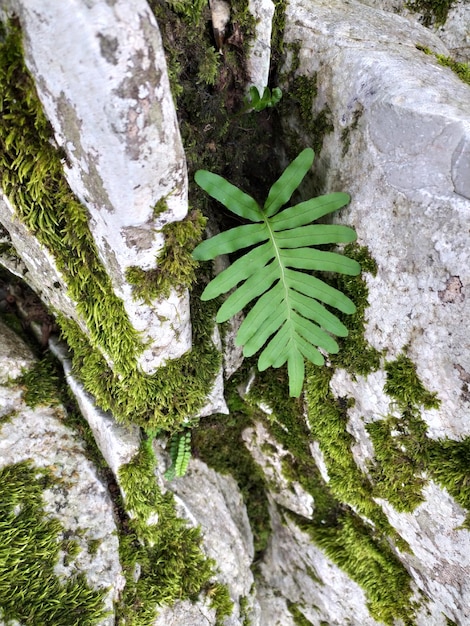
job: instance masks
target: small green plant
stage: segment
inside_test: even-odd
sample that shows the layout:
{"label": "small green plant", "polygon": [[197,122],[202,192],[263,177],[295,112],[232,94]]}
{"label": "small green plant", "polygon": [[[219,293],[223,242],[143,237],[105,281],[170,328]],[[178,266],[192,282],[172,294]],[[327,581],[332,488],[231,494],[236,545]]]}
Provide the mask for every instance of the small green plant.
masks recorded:
{"label": "small green plant", "polygon": [[280,88],[276,87],[271,91],[269,87],[265,87],[262,94],[261,93],[256,86],[250,86],[249,93],[244,100],[244,107],[242,110],[243,113],[249,111],[254,110],[258,112],[276,105],[282,99],[282,92]]}
{"label": "small green plant", "polygon": [[192,252],[195,260],[207,260],[248,247],[252,248],[216,277],[208,284],[201,296],[202,300],[211,300],[241,284],[226,300],[217,312],[216,321],[220,323],[228,320],[251,302],[257,300],[247,315],[237,334],[236,343],[242,346],[245,357],[252,356],[268,342],[257,360],[260,372],[269,367],[278,368],[287,362],[290,396],[297,397],[301,394],[305,374],[304,357],[316,365],[324,365],[324,358],[318,348],[330,353],[338,353],[338,345],[331,335],[345,337],[349,332],[342,322],[321,303],[331,306],[347,314],[353,314],[356,309],[354,303],[340,291],[307,272],[318,271],[357,275],[361,269],[358,262],[337,253],[316,249],[312,246],[352,242],[357,238],[354,229],[341,225],[311,224],[316,220],[346,205],[350,197],[344,193],[335,193],[311,199],[281,211],[281,207],[287,203],[313,163],[314,151],[306,148],[287,168],[271,188],[263,208],[251,197],[220,176],[204,170],[196,171],[195,183],[237,215],[254,223],[236,227],[204,241]]}
{"label": "small green plant", "polygon": [[168,480],[172,480],[176,477],[181,477],[185,475],[191,456],[191,430],[187,430],[183,432],[176,433],[171,437],[170,442],[169,449],[171,461],[171,465],[165,473],[165,478]]}

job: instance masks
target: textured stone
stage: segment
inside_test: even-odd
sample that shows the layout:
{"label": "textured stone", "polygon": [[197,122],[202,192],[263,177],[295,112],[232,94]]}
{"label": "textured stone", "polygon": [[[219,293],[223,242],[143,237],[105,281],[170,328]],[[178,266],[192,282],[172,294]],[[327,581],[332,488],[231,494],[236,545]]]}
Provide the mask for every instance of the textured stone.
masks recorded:
{"label": "textured stone", "polygon": [[271,52],[272,21],[275,9],[274,3],[270,0],[249,0],[249,11],[256,20],[255,35],[251,43],[247,59],[247,68],[250,85],[255,85],[261,93],[268,84]]}
{"label": "textured stone", "polygon": [[[167,486],[176,496],[180,515],[194,524],[200,524],[203,535],[203,547],[208,556],[216,560],[218,572],[218,580],[228,585],[231,597],[235,604],[232,616],[225,621],[226,626],[241,626],[243,619],[240,614],[240,600],[250,596],[254,579],[250,568],[254,554],[253,539],[243,499],[233,478],[229,476],[222,476],[197,459],[191,459],[187,475],[171,482]],[[157,455],[161,455],[157,448]]]}
{"label": "textured stone", "polygon": [[[51,0],[26,2],[11,2],[11,9],[19,16],[25,37],[25,60],[35,79],[41,101],[54,130],[57,143],[65,149],[70,165],[65,167],[65,175],[72,189],[89,210],[92,235],[118,296],[122,298],[128,315],[148,346],[139,359],[144,372],[151,373],[167,359],[179,357],[191,347],[188,294],[174,292],[163,302],[156,300],[150,305],[133,300],[131,287],[125,279],[126,269],[134,265],[146,270],[156,268],[158,255],[165,243],[161,230],[164,225],[184,218],[187,212],[187,179],[186,164],[167,75],[165,58],[157,24],[146,2],[141,0],[130,7],[125,1],[85,3],[73,0],[58,5]],[[155,217],[153,211],[158,200],[166,203],[166,209]]]}
{"label": "textured stone", "polygon": [[[271,495],[278,504],[308,518],[312,516],[314,504],[312,496],[305,491],[297,481],[289,481],[283,477],[282,466],[283,460],[290,454],[280,446],[263,425],[258,422],[254,428],[245,429],[242,436],[248,449],[256,462],[262,469],[270,485],[275,485],[276,489],[271,488]],[[266,448],[272,449],[273,453],[267,453]]]}
{"label": "textured stone", "polygon": [[[468,25],[470,22],[470,6],[466,0],[458,0],[450,4],[446,20],[444,24],[437,25],[433,24],[429,26],[429,30],[435,33],[448,49],[450,54],[455,60],[468,63],[470,60],[470,32]],[[423,21],[423,14],[419,12],[415,12],[410,10],[405,0],[360,0],[365,4],[369,6],[396,14],[398,13],[413,23],[419,23]]]}
{"label": "textured stone", "polygon": [[314,624],[320,624],[322,619],[332,626],[343,626],[347,624],[354,626],[374,626],[378,623],[369,616],[363,591],[324,555],[322,551],[313,545],[307,535],[301,531],[286,517],[281,517],[276,508],[271,505],[271,520],[273,531],[268,547],[259,565],[262,579],[258,586],[258,591],[261,608],[261,625],[286,626],[293,626],[295,622],[286,607],[286,599],[302,606],[302,613]]}
{"label": "textured stone", "polygon": [[82,414],[88,423],[101,453],[116,477],[121,466],[130,462],[137,453],[140,445],[140,429],[136,426],[123,426],[118,424],[110,413],[99,409],[91,395],[87,393],[81,384],[72,374],[72,366],[66,346],[52,337],[49,342],[52,353],[61,361],[68,386],[74,395],[80,408]]}
{"label": "textured stone", "polygon": [[[454,191],[456,164],[460,167],[457,179],[464,184],[466,162],[455,157],[462,152],[462,144],[470,138],[470,90],[449,70],[436,65],[431,57],[418,53],[413,42],[435,38],[423,28],[411,26],[406,20],[358,4],[324,3],[320,0],[314,12],[301,1],[292,4],[287,14],[286,41],[302,41],[299,73],[317,74],[319,93],[315,107],[330,106],[335,131],[326,137],[316,166],[327,190],[348,190],[353,201],[342,213],[343,219],[356,228],[360,244],[367,245],[378,266],[377,277],[366,276],[370,292],[366,336],[372,345],[392,359],[407,346],[409,357],[416,363],[419,376],[427,388],[437,391],[442,403],[442,409],[430,418],[431,436],[440,436],[445,433],[454,438],[468,434],[467,407],[462,391],[463,384],[458,372],[470,372],[470,349],[467,331],[470,312],[465,300],[470,280],[468,268],[468,223],[469,200]],[[453,277],[459,280],[458,299],[444,296]],[[374,46],[370,40],[370,32],[374,32]]]}
{"label": "textured stone", "polygon": [[[13,383],[7,384],[3,374],[0,387],[0,415],[11,417],[0,425],[0,467],[31,459],[36,467],[47,468],[52,472],[53,476],[67,485],[66,489],[59,482],[44,490],[44,512],[60,521],[68,538],[77,541],[82,550],[71,563],[65,564],[63,554],[55,568],[56,575],[64,580],[79,573],[84,573],[89,585],[96,589],[110,588],[105,597],[105,607],[112,612],[110,616],[101,621],[100,626],[112,626],[114,622],[113,602],[117,599],[124,585],[124,580],[119,559],[117,531],[113,515],[113,505],[106,487],[99,478],[92,462],[87,458],[83,445],[69,428],[63,424],[64,412],[62,408],[41,406],[34,409],[27,407],[22,398],[22,389]],[[23,342],[0,322],[0,362],[9,364],[11,377],[16,377],[25,366],[28,370],[34,363],[34,359]],[[92,555],[89,550],[89,541],[99,541],[98,551]]]}
{"label": "textured stone", "polygon": [[[434,34],[405,18],[354,2],[298,0],[287,5],[285,37],[287,43],[301,42],[298,73],[316,80],[317,94],[312,103],[312,118],[326,110],[334,130],[325,136],[314,167],[318,184],[326,191],[348,191],[353,200],[335,219],[353,225],[360,245],[366,245],[377,264],[377,276],[365,274],[369,291],[369,306],[366,312],[366,339],[390,361],[406,351],[426,389],[436,392],[442,404],[439,409],[419,410],[430,438],[459,440],[470,435],[468,416],[468,384],[470,368],[470,311],[466,301],[470,285],[468,257],[470,203],[468,199],[470,122],[470,90],[455,74],[415,48],[417,42],[447,56],[449,52]],[[423,489],[424,502],[411,513],[397,513],[388,502],[378,500],[392,525],[410,545],[414,555],[397,553],[412,577],[419,601],[427,599],[417,613],[416,624],[444,626],[446,615],[458,624],[469,621],[466,583],[470,569],[465,557],[457,557],[468,553],[469,531],[459,528],[464,520],[464,511],[446,492],[431,482]],[[365,377],[336,370],[330,386],[335,396],[353,398],[356,404],[348,410],[347,430],[353,437],[352,452],[357,465],[366,475],[375,451],[365,425],[397,414],[396,403],[383,391],[387,373],[382,369]],[[285,130],[308,145],[318,138],[300,130],[298,119],[284,119]],[[327,623],[369,623],[354,613],[339,618],[334,615],[335,601],[330,602]],[[329,473],[323,462],[320,445],[311,449],[326,481]],[[283,71],[290,68],[289,57]]]}
{"label": "textured stone", "polygon": [[429,599],[426,608],[436,621],[425,621],[426,616],[422,615],[418,622],[423,625],[433,623],[438,624],[445,623],[441,616],[442,612],[457,623],[465,624],[470,622],[470,609],[468,601],[470,597],[470,532],[462,527],[467,513],[443,490],[431,481],[424,489],[425,501],[412,513],[397,513],[385,500],[380,502],[392,524],[409,544],[412,552],[399,554],[401,559],[412,574],[417,585]]}

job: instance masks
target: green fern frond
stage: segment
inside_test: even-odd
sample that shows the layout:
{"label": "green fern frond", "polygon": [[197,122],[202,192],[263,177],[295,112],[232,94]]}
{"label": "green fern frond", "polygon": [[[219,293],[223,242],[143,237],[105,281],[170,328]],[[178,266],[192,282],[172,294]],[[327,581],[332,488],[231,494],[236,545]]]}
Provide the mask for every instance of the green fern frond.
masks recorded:
{"label": "green fern frond", "polygon": [[172,480],[176,477],[181,477],[185,475],[188,467],[191,456],[191,431],[187,430],[173,435],[170,441],[169,451],[171,460],[171,466],[165,473],[165,478],[168,480]]}
{"label": "green fern frond", "polygon": [[238,259],[209,283],[201,296],[202,300],[210,300],[235,288],[218,311],[216,321],[220,323],[228,320],[251,302],[257,301],[246,317],[237,334],[236,343],[243,346],[243,355],[251,356],[265,346],[258,359],[258,367],[260,371],[270,367],[280,367],[287,362],[290,395],[297,398],[301,393],[304,377],[304,358],[319,366],[325,363],[321,352],[336,353],[339,347],[332,335],[343,337],[348,334],[347,328],[324,304],[347,314],[355,313],[355,305],[346,295],[306,271],[335,272],[350,275],[358,275],[361,269],[358,262],[340,254],[316,249],[312,247],[327,244],[349,243],[357,239],[354,229],[341,225],[311,224],[316,220],[346,205],[350,197],[344,193],[333,193],[306,201],[281,211],[312,165],[314,156],[313,150],[306,149],[291,163],[271,188],[263,208],[251,197],[221,177],[205,170],[199,170],[195,176],[196,183],[235,214],[254,223],[240,226],[219,234],[199,244],[192,254],[196,260],[207,260],[248,247],[253,248]]}

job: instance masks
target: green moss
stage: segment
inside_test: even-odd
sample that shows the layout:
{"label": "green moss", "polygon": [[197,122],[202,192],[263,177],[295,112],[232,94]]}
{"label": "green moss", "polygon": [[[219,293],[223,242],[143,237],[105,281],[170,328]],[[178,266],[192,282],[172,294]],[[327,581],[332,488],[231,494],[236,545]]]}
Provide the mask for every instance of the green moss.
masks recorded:
{"label": "green moss", "polygon": [[[137,366],[137,359],[144,347],[128,319],[122,301],[115,296],[109,277],[101,264],[89,229],[86,209],[74,197],[63,176],[59,153],[52,145],[52,131],[42,111],[32,80],[23,63],[20,31],[11,24],[0,48],[0,106],[3,116],[0,120],[0,167],[4,189],[16,208],[18,215],[42,244],[50,251],[67,282],[68,292],[86,323],[89,335],[85,335],[72,320],[59,315],[58,321],[74,352],[74,371],[103,409],[111,409],[118,420],[137,423],[150,428],[172,429],[199,410],[211,387],[220,359],[210,340],[212,310],[209,306],[201,324],[201,304],[193,302],[195,331],[193,352],[170,362],[153,376],[145,376]],[[167,290],[169,282],[175,280],[187,285],[194,276],[194,265],[190,258],[190,247],[202,231],[202,218],[195,211],[185,222],[165,226],[166,245],[160,261],[159,289]]]}
{"label": "green moss", "polygon": [[[389,523],[381,508],[373,501],[372,486],[356,465],[351,452],[352,436],[346,431],[348,402],[344,399],[335,400],[328,385],[333,371],[329,369],[309,366],[306,396],[308,411],[308,425],[305,420],[303,403],[288,396],[285,371],[280,369],[274,374],[260,373],[249,393],[249,400],[255,404],[261,402],[267,403],[273,412],[265,421],[273,436],[292,454],[284,456],[283,471],[286,478],[297,481],[313,496],[315,504],[313,516],[310,520],[285,511],[333,561],[365,590],[372,616],[387,624],[392,624],[394,618],[403,618],[406,624],[411,624],[414,610],[411,604],[410,577],[390,546],[390,538],[403,550],[407,545]],[[330,479],[326,485],[311,455],[310,446],[313,439],[319,443]],[[373,521],[373,526],[361,519],[358,513]]]}
{"label": "green moss", "polygon": [[[54,567],[58,559],[61,546],[59,539],[63,529],[58,521],[44,514],[42,492],[50,484],[51,478],[47,470],[35,468],[29,461],[0,468],[0,615],[3,620],[17,620],[26,624],[53,624],[59,626],[90,626],[100,623],[105,615],[103,602],[104,590],[91,590],[82,574],[61,582],[54,573]],[[77,549],[70,543],[69,550],[75,554]]]}
{"label": "green moss", "polygon": [[435,392],[429,392],[423,385],[416,372],[416,368],[413,362],[404,354],[400,354],[395,361],[386,363],[385,370],[387,375],[384,389],[387,394],[395,400],[400,409],[409,411],[413,413],[421,407],[425,409],[438,409],[440,405],[440,401]]}
{"label": "green moss", "polygon": [[371,423],[365,426],[374,446],[374,461],[370,465],[370,474],[374,484],[374,494],[378,497],[385,499],[392,504],[397,511],[404,512],[412,512],[423,500],[422,489],[428,481],[424,473],[424,463],[420,454],[416,455],[414,448],[423,443],[422,421],[418,419],[402,419],[391,416],[386,419]]}
{"label": "green moss", "polygon": [[124,372],[134,367],[139,345],[137,334],[128,321],[122,302],[114,295],[110,280],[101,264],[89,229],[87,211],[75,198],[63,175],[60,154],[54,147],[52,130],[41,108],[32,79],[24,66],[20,30],[11,23],[0,48],[0,109],[2,113],[0,120],[0,167],[3,190],[15,207],[18,216],[35,236],[51,253],[67,282],[69,295],[77,304],[77,310],[86,322],[92,343],[102,348],[114,362],[117,371]]}
{"label": "green moss", "polygon": [[298,604],[291,602],[287,602],[288,609],[292,616],[296,625],[297,626],[314,626],[311,621],[306,618]]}
{"label": "green moss", "polygon": [[73,539],[66,539],[61,543],[61,548],[64,553],[63,561],[65,566],[70,565],[76,558],[81,551],[81,547],[77,540]]}
{"label": "green moss", "polygon": [[470,436],[458,441],[447,439],[436,441],[428,441],[428,458],[426,468],[432,478],[443,487],[447,489],[457,502],[468,511],[463,527],[470,531]]}
{"label": "green moss", "polygon": [[284,45],[283,38],[285,26],[285,13],[287,5],[287,0],[274,0],[275,10],[272,23],[272,32],[271,41],[272,55],[273,57],[272,62],[275,66],[279,61],[280,56],[284,49]]}
{"label": "green moss", "polygon": [[337,355],[332,355],[331,360],[333,366],[342,368],[354,375],[366,375],[378,369],[380,365],[381,354],[366,341],[364,336],[368,303],[369,292],[364,273],[375,276],[377,272],[377,266],[367,247],[354,244],[345,245],[344,254],[350,258],[357,260],[361,264],[362,271],[360,275],[354,276],[339,275],[335,276],[335,286],[352,300],[356,306],[356,313],[352,315],[338,315],[348,329],[348,337],[339,340],[340,349]]}
{"label": "green moss", "polygon": [[195,282],[198,263],[193,259],[191,254],[194,248],[201,240],[206,221],[198,211],[193,211],[181,221],[169,223],[161,229],[165,237],[165,243],[163,248],[156,259],[157,265],[156,269],[146,271],[134,265],[126,270],[126,278],[133,287],[133,294],[136,299],[141,299],[150,304],[157,298],[168,298],[172,289],[183,290],[188,288]]}
{"label": "green moss", "polygon": [[462,81],[469,85],[470,85],[470,65],[467,63],[459,62],[451,57],[435,53],[427,47],[418,44],[416,47],[420,50],[426,54],[434,56],[437,60],[439,64],[445,67],[449,67]]}
{"label": "green moss", "polygon": [[[311,146],[317,156],[321,151],[324,139],[327,134],[333,132],[334,128],[331,112],[327,104],[319,112],[315,113],[315,101],[317,97],[317,78],[315,73],[313,76],[299,75],[295,75],[290,69],[290,73],[282,78],[284,96],[278,106],[280,110],[280,117],[292,117],[300,121],[303,132],[307,133],[310,139]],[[299,146],[297,144],[294,149],[298,150]]]}
{"label": "green moss", "polygon": [[64,336],[74,353],[73,363],[85,386],[94,396],[101,407],[112,412],[114,417],[121,422],[138,424],[146,430],[153,431],[165,430],[172,432],[179,429],[181,424],[194,416],[203,405],[219,367],[221,357],[211,340],[211,334],[214,322],[212,308],[203,306],[199,299],[200,290],[193,292],[192,308],[193,318],[193,349],[180,358],[169,361],[150,376],[143,375],[136,369],[119,376],[108,365],[102,356],[92,346],[74,322],[60,318]]}
{"label": "green moss", "polygon": [[395,361],[385,363],[386,379],[384,390],[393,400],[399,412],[399,416],[390,415],[385,419],[367,425],[366,428],[374,445],[375,458],[371,468],[371,475],[375,484],[374,491],[375,495],[386,499],[399,511],[412,511],[423,501],[422,488],[427,482],[426,470],[428,441],[426,436],[427,428],[420,416],[421,409],[437,409],[440,404],[436,394],[427,391],[417,375],[415,364],[404,354],[400,354]]}
{"label": "green moss", "polygon": [[[448,439],[435,440],[427,438],[427,425],[420,415],[423,409],[439,409],[440,402],[435,392],[431,392],[426,389],[417,375],[415,366],[406,354],[400,354],[397,360],[385,364],[387,375],[385,391],[394,400],[398,415],[389,415],[384,419],[367,425],[367,429],[374,446],[375,458],[369,470],[374,483],[374,493],[377,497],[386,498],[398,511],[411,511],[423,501],[422,488],[430,478],[446,489],[462,507],[470,511],[470,475],[468,469],[470,461],[470,436],[459,441]],[[462,526],[470,528],[470,513]]]}
{"label": "green moss", "polygon": [[447,19],[449,11],[454,4],[454,0],[408,0],[405,4],[406,8],[414,12],[422,14],[421,20],[424,26],[431,26],[438,27],[444,25]]}
{"label": "green moss", "polygon": [[21,377],[15,379],[14,384],[18,384],[23,387],[23,399],[27,405],[33,408],[40,405],[54,406],[60,403],[58,393],[59,377],[55,360],[51,355],[47,355],[35,363],[30,369],[24,370]]}
{"label": "green moss", "polygon": [[[131,462],[120,468],[119,477],[125,496],[125,506],[132,516],[127,534],[120,538],[120,554],[127,582],[120,605],[120,623],[132,626],[152,626],[160,606],[171,605],[177,600],[188,599],[194,602],[203,592],[210,600],[210,604],[216,609],[218,621],[231,613],[232,607],[225,587],[214,581],[214,562],[203,554],[201,546],[201,534],[199,529],[189,527],[185,521],[177,516],[172,492],[162,493],[154,475],[155,461],[150,439],[143,441],[139,453]],[[135,581],[136,568],[141,572]],[[158,523],[150,523],[153,518],[158,519]]]}
{"label": "green moss", "polygon": [[377,530],[384,535],[388,535],[403,549],[406,545],[390,524],[381,508],[373,499],[373,492],[371,483],[358,467],[351,452],[351,447],[354,442],[353,438],[346,429],[348,419],[347,415],[348,403],[345,398],[336,399],[331,392],[329,384],[334,370],[327,368],[319,368],[315,366],[309,366],[308,379],[306,389],[306,400],[308,408],[308,417],[313,439],[319,443],[328,472],[329,480],[328,486],[336,498],[342,502],[351,505],[359,513],[373,522]]}
{"label": "green moss", "polygon": [[343,508],[341,514],[337,516],[335,524],[319,524],[316,520],[310,521],[290,513],[301,529],[308,533],[314,543],[324,550],[331,560],[342,569],[363,588],[366,594],[369,611],[374,619],[388,625],[396,624],[396,619],[402,619],[407,626],[414,624],[414,608],[411,603],[412,593],[409,574],[391,549],[387,540],[374,533],[371,527],[351,511]]}

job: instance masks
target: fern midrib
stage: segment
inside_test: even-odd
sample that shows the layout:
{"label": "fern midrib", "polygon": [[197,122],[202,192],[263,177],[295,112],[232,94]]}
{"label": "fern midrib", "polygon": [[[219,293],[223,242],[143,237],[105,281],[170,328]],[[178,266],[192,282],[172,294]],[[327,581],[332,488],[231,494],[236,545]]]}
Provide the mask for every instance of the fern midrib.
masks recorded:
{"label": "fern midrib", "polygon": [[270,219],[263,212],[263,218],[268,230],[269,236],[275,252],[275,258],[277,259],[280,269],[281,274],[280,277],[284,290],[285,295],[284,302],[287,312],[286,321],[285,323],[289,324],[289,334],[290,338],[289,342],[293,341],[293,323],[291,316],[292,309],[289,300],[289,286],[288,288],[285,272],[285,267],[282,261],[280,249],[277,244],[274,233],[274,231],[270,223]]}

